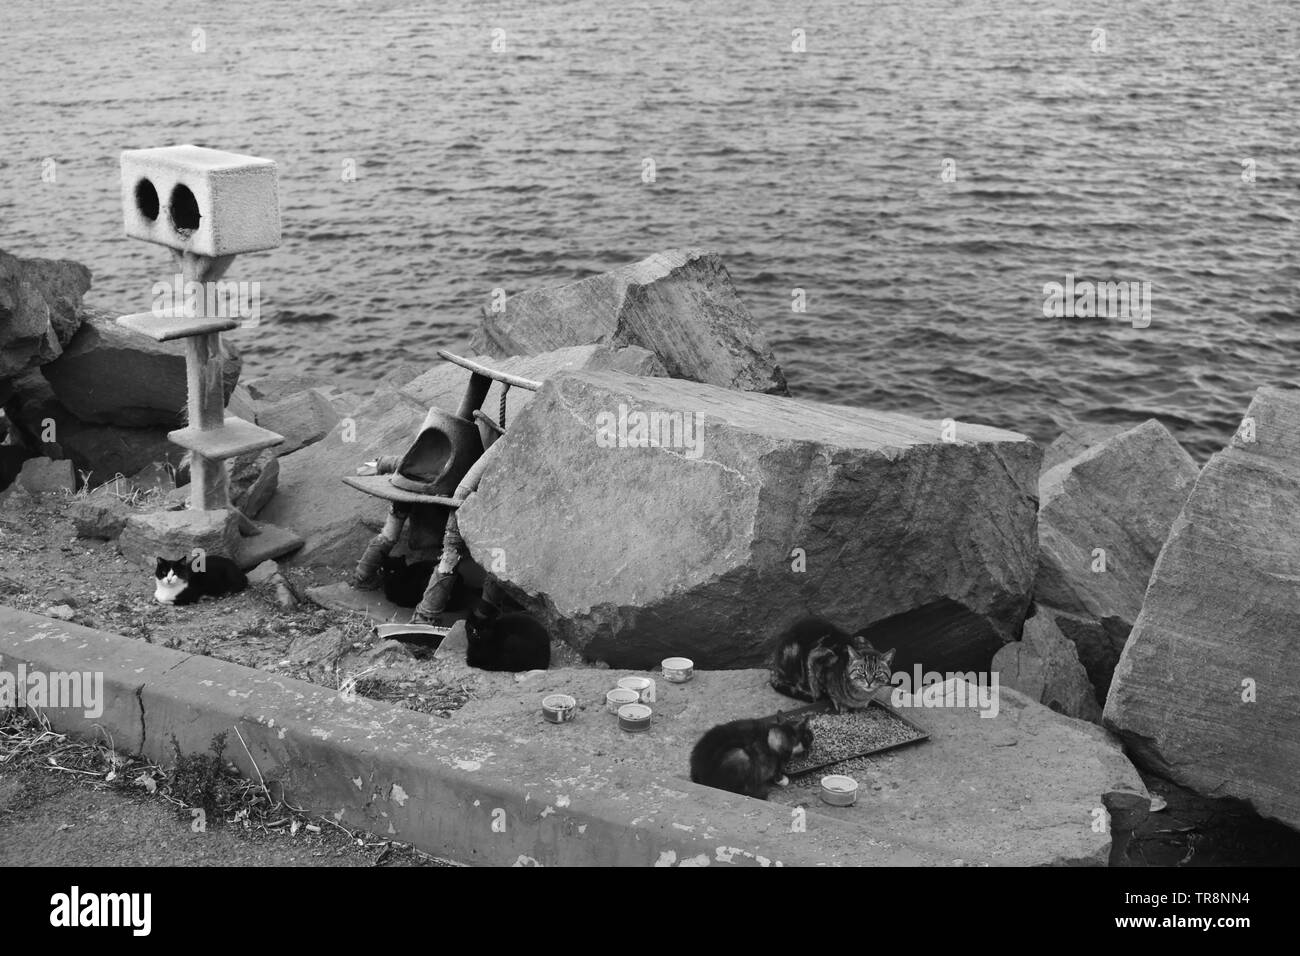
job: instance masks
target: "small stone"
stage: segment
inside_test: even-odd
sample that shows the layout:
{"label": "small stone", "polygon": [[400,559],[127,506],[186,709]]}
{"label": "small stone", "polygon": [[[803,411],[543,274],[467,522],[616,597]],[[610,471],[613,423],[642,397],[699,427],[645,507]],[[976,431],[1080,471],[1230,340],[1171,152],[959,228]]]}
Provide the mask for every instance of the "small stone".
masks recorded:
{"label": "small stone", "polygon": [[56,587],[47,592],[46,599],[53,604],[72,607],[76,607],[78,602],[73,594],[65,589]]}
{"label": "small stone", "polygon": [[90,538],[106,540],[115,540],[122,531],[132,511],[119,499],[109,494],[96,494],[89,497],[72,500],[68,508],[68,515],[72,519],[76,533],[79,538]]}
{"label": "small stone", "polygon": [[76,490],[76,476],[74,464],[71,460],[54,461],[44,458],[31,458],[24,462],[16,483],[33,494],[47,494]]}
{"label": "small stone", "polygon": [[384,667],[415,659],[414,652],[405,644],[396,640],[389,639],[381,642],[359,655],[362,661],[369,666]]}
{"label": "small stone", "polygon": [[270,583],[275,576],[279,574],[279,568],[275,561],[268,560],[263,562],[248,572],[246,575],[250,584],[258,585]]}
{"label": "small stone", "polygon": [[75,615],[74,609],[66,604],[59,604],[48,608],[45,612],[48,616],[67,621],[72,619]]}

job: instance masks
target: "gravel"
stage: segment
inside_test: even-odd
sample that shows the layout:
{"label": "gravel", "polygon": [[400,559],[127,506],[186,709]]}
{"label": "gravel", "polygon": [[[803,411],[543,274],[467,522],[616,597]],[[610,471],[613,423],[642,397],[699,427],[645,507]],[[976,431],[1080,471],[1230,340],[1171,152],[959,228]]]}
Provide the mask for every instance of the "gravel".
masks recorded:
{"label": "gravel", "polygon": [[925,736],[886,709],[874,706],[864,710],[849,711],[839,714],[815,714],[808,719],[813,733],[813,746],[807,754],[787,765],[786,773],[792,776],[888,748],[897,747]]}

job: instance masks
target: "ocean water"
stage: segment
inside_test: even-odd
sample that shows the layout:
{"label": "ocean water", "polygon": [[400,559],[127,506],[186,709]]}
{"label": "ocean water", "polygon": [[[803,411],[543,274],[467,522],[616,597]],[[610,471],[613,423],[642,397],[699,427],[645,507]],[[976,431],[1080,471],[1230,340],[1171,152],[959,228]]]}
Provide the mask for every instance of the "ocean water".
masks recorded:
{"label": "ocean water", "polygon": [[[262,323],[232,334],[251,376],[296,370],[361,382],[397,361],[433,362],[436,347],[463,344],[487,296],[577,279],[676,245],[717,249],[800,397],[996,424],[1048,440],[1069,422],[1162,419],[1198,458],[1223,446],[1259,384],[1300,385],[1300,7],[1294,0],[1087,2],[1083,0],[824,0],[713,0],[445,2],[316,0],[198,4],[182,0],[5,0],[0,61],[0,247],[17,254],[77,258],[95,271],[91,302],[132,312],[150,307],[152,285],[170,271],[166,251],[122,236],[117,157],[122,149],[190,142],[270,157],[279,161],[284,246],[238,259],[228,278],[260,282]],[[1044,284],[1087,279],[1149,283],[1151,322],[1043,317]],[[806,311],[793,311],[794,289],[804,289]]]}

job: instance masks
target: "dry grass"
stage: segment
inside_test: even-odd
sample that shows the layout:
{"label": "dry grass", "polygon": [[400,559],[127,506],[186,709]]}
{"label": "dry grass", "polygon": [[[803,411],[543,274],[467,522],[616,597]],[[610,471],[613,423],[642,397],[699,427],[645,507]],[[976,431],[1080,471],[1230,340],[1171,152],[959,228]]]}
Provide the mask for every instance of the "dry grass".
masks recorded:
{"label": "dry grass", "polygon": [[[106,787],[141,797],[164,800],[174,808],[178,818],[192,825],[201,816],[203,826],[227,826],[268,835],[309,836],[331,828],[358,848],[378,852],[372,863],[382,865],[400,857],[418,865],[450,865],[410,846],[348,828],[327,817],[315,817],[281,799],[276,799],[257,768],[258,781],[241,777],[233,765],[224,760],[223,748],[216,739],[209,754],[184,754],[175,746],[176,763],[169,769],[116,751],[111,740],[87,742],[56,732],[42,715],[16,709],[0,710],[0,772],[17,770],[75,776],[86,784]],[[232,727],[237,742],[243,742],[238,730]]]}

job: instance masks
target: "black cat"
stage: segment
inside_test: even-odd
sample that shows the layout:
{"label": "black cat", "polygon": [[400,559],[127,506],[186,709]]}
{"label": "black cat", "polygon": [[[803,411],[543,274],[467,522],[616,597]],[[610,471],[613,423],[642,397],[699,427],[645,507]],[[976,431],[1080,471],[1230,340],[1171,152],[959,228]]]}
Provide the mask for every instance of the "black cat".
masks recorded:
{"label": "black cat", "polygon": [[245,590],[248,582],[246,576],[232,560],[220,556],[210,555],[201,559],[169,560],[158,556],[155,573],[156,582],[155,597],[159,603],[171,605],[184,605],[196,603],[204,596],[219,597]]}
{"label": "black cat", "polygon": [[484,602],[480,602],[474,613],[465,621],[467,640],[466,662],[469,666],[486,670],[516,672],[549,668],[551,648],[550,636],[545,627],[532,616],[522,612],[498,613]]}
{"label": "black cat", "polygon": [[[421,602],[437,564],[433,561],[422,561],[410,562],[406,556],[390,556],[384,558],[381,565],[381,576],[385,597],[399,607],[414,608]],[[454,611],[465,605],[467,588],[459,574],[455,572],[452,579],[451,590],[443,611]]]}
{"label": "black cat", "polygon": [[406,556],[390,556],[383,557],[381,568],[381,576],[385,597],[391,602],[401,607],[414,607],[420,602],[437,563],[430,561],[408,562]]}
{"label": "black cat", "polygon": [[776,720],[738,720],[713,727],[702,736],[693,749],[690,760],[691,780],[696,783],[764,800],[773,785],[784,786],[789,782],[783,771],[788,760],[812,748],[813,735],[806,718],[792,723],[780,718]]}

